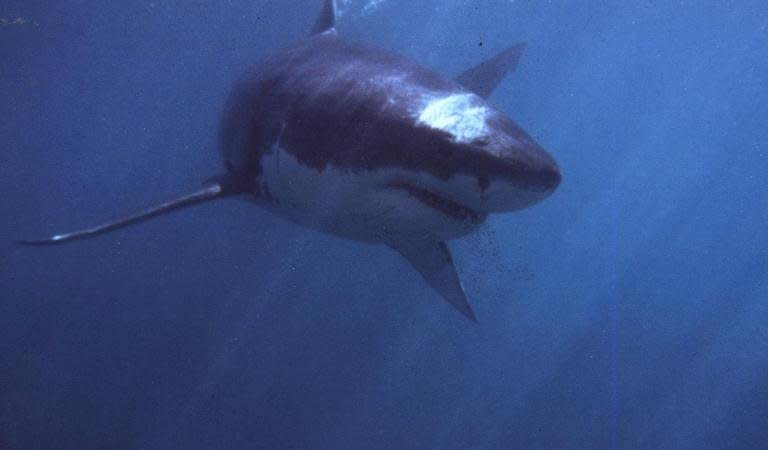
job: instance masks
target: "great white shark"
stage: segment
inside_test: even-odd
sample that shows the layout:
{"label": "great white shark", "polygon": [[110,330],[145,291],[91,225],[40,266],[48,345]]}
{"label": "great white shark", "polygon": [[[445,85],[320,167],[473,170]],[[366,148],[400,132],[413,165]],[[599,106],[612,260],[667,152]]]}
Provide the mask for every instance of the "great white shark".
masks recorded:
{"label": "great white shark", "polygon": [[55,244],[94,236],[195,204],[235,196],[244,196],[272,213],[306,227],[351,240],[387,245],[401,254],[441,296],[468,318],[475,320],[446,242],[476,231],[490,214],[521,210],[549,196],[562,181],[556,161],[516,123],[485,100],[508,73],[515,69],[526,44],[517,44],[451,80],[400,55],[382,49],[343,40],[336,34],[336,1],[326,0],[310,36],[263,61],[236,83],[226,103],[220,129],[220,149],[226,172],[205,182],[199,190],[126,217],[82,230],[24,242],[31,245]]}

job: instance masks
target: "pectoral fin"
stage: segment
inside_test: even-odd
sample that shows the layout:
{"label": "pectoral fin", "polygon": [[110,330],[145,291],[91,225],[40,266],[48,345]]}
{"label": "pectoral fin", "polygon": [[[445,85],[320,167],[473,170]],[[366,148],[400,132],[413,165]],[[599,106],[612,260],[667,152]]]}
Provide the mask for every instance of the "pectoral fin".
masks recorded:
{"label": "pectoral fin", "polygon": [[456,80],[459,84],[483,98],[488,98],[498,85],[508,73],[514,71],[518,64],[526,45],[525,43],[520,43],[506,49],[494,57],[478,65],[467,70],[458,76]]}
{"label": "pectoral fin", "polygon": [[467,299],[456,269],[449,249],[445,242],[428,241],[424,242],[411,242],[393,246],[398,252],[410,262],[415,269],[419,272],[429,285],[454,307],[471,320],[476,321],[476,317]]}
{"label": "pectoral fin", "polygon": [[18,241],[22,244],[40,246],[57,244],[97,236],[118,229],[142,222],[158,216],[162,215],[197,204],[202,203],[237,194],[241,192],[235,178],[227,176],[213,178],[205,183],[201,188],[191,193],[146,209],[140,212],[88,228],[73,232],[59,234],[43,239]]}

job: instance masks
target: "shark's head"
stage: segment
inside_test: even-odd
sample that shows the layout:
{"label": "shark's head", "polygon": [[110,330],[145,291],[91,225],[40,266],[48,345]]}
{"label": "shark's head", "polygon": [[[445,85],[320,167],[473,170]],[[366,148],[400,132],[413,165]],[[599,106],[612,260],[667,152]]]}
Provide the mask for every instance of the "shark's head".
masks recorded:
{"label": "shark's head", "polygon": [[425,96],[412,113],[423,142],[433,148],[423,153],[428,160],[421,164],[432,176],[401,180],[394,185],[405,189],[418,200],[457,218],[466,217],[483,219],[489,213],[513,211],[531,206],[549,196],[559,185],[562,178],[557,163],[538,143],[516,124],[477,95],[467,92],[455,92],[447,94]]}
{"label": "shark's head", "polygon": [[[508,117],[490,105],[480,95],[413,62],[383,50],[364,47],[324,34],[280,55],[266,69],[244,79],[233,92],[222,125],[222,152],[229,171],[252,181],[256,196],[271,201],[280,200],[281,209],[293,204],[309,222],[324,211],[346,211],[351,217],[344,220],[365,222],[369,228],[382,228],[405,235],[429,233],[443,241],[470,232],[491,213],[514,211],[530,206],[549,196],[561,182],[558,165],[540,145]],[[294,159],[298,168],[295,173],[287,170],[289,157]],[[356,239],[367,232],[355,234]]]}

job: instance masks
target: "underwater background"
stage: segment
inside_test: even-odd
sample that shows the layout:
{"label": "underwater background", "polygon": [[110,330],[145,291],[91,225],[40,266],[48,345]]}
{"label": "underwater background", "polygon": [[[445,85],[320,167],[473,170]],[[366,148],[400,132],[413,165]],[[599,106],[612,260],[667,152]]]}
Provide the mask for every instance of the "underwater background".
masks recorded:
{"label": "underwater background", "polygon": [[82,227],[177,196],[222,171],[216,142],[219,119],[228,90],[247,67],[308,33],[320,8],[320,0],[136,1],[132,2],[3,0],[0,7],[0,449],[85,448],[732,449],[768,449],[768,5],[763,1],[343,0],[338,28],[343,37],[397,50],[450,77],[520,40],[529,43],[520,65],[490,99],[540,141],[560,162],[564,182],[550,199],[520,213],[493,216],[478,235],[452,242],[455,259],[480,323],[471,323],[442,300],[399,255],[384,247],[345,241],[306,230],[237,199],[207,204],[102,237],[52,248],[21,247],[14,241]]}

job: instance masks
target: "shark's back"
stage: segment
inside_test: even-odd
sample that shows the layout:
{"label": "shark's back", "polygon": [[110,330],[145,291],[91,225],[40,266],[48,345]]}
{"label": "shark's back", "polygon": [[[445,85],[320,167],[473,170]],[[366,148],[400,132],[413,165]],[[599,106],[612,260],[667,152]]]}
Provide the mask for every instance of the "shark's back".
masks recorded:
{"label": "shark's back", "polygon": [[[258,160],[279,138],[282,145],[308,166],[321,170],[328,164],[354,169],[364,169],[373,166],[394,165],[402,160],[392,152],[404,152],[425,158],[418,153],[435,146],[429,145],[430,133],[422,132],[414,125],[425,98],[465,91],[462,87],[407,58],[385,50],[345,41],[330,34],[320,34],[285,50],[261,64],[238,83],[227,102],[220,135],[224,160],[233,168],[258,172]],[[393,135],[392,130],[401,130]]]}

